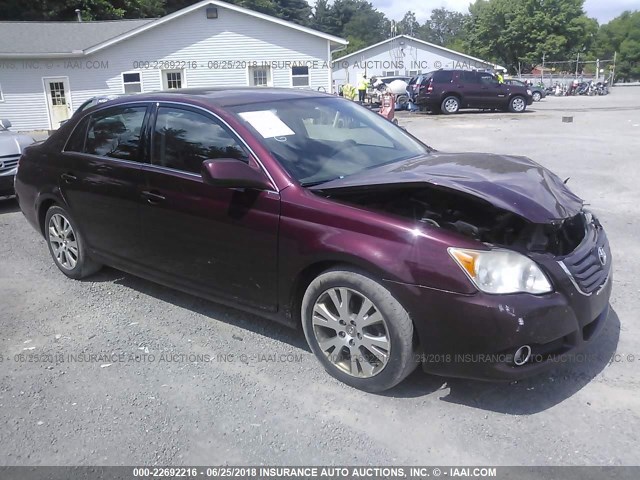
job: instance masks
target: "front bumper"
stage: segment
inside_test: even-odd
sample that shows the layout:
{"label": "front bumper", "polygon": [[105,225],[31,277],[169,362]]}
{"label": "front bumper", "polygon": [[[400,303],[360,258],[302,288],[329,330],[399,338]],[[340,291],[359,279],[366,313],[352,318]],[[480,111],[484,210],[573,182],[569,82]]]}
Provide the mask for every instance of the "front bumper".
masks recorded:
{"label": "front bumper", "polygon": [[[612,286],[611,252],[605,234],[600,225],[589,225],[589,230],[580,246],[571,254],[561,259],[545,256],[535,259],[547,273],[554,285],[554,292],[539,296],[528,294],[491,295],[480,292],[470,295],[442,291],[429,288],[389,282],[389,287],[400,302],[407,307],[414,321],[420,344],[419,354],[423,369],[427,372],[441,375],[486,380],[516,380],[541,373],[562,362],[570,362],[574,354],[596,339],[606,323]],[[575,265],[582,268],[585,256],[598,254],[599,248],[604,251],[607,259],[598,275],[593,277],[597,282],[597,286],[573,277],[565,264],[576,272],[581,272]],[[525,345],[531,347],[531,359],[523,365],[517,366],[513,360],[516,349]],[[583,290],[585,285],[590,285],[588,291]]]}
{"label": "front bumper", "polygon": [[9,196],[14,195],[14,181],[17,169],[14,169],[7,172],[0,174],[0,197]]}

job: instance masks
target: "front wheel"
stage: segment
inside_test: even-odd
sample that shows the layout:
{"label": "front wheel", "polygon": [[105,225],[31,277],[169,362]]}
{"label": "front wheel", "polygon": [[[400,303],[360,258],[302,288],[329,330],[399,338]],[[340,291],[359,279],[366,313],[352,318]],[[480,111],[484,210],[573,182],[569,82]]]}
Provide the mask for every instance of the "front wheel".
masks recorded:
{"label": "front wheel", "polygon": [[74,220],[66,210],[58,206],[52,206],[47,212],[45,219],[45,235],[50,253],[57,267],[67,276],[74,279],[82,279],[98,271],[102,266],[89,258],[84,240]]}
{"label": "front wheel", "polygon": [[330,375],[353,387],[370,392],[380,392],[393,387],[409,375],[417,365],[413,345],[413,324],[407,312],[385,287],[364,273],[346,268],[325,271],[312,281],[305,293],[302,304],[302,323],[306,339],[311,349]]}
{"label": "front wheel", "polygon": [[510,100],[508,108],[510,112],[517,113],[521,113],[525,111],[527,104],[525,98],[521,96],[515,96]]}
{"label": "front wheel", "polygon": [[541,97],[541,93],[536,91],[535,93],[534,91],[532,95],[533,101],[537,102],[541,101],[542,95]]}

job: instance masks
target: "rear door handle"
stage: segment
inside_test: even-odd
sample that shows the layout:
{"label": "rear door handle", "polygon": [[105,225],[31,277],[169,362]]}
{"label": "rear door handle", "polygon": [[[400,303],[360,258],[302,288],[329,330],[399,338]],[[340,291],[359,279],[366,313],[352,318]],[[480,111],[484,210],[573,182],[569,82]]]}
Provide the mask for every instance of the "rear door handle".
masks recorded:
{"label": "rear door handle", "polygon": [[77,178],[77,177],[71,173],[65,173],[61,174],[61,179],[65,181],[66,183],[70,183],[78,179]]}
{"label": "rear door handle", "polygon": [[142,193],[142,197],[146,199],[148,203],[153,205],[158,204],[167,199],[166,198],[166,197],[155,191],[143,191]]}

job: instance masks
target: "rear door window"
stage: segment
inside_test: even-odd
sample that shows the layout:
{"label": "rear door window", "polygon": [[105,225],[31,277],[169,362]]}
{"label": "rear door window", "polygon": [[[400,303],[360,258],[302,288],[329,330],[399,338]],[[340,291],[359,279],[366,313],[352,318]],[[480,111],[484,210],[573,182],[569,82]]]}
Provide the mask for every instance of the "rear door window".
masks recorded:
{"label": "rear door window", "polygon": [[465,83],[475,84],[479,84],[480,80],[476,72],[468,71],[463,71],[461,72],[460,73],[460,80]]}
{"label": "rear door window", "polygon": [[142,129],[147,109],[147,106],[118,106],[99,111],[91,115],[87,136],[84,148],[85,153],[131,161],[142,162],[143,160],[140,149]]}

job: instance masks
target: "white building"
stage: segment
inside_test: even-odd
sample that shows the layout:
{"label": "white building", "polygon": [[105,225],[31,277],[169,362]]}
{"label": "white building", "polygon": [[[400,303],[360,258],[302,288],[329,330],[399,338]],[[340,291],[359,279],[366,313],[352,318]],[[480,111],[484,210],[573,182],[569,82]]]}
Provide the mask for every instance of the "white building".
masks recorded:
{"label": "white building", "polygon": [[144,92],[173,88],[222,86],[258,86],[293,87],[331,91],[331,52],[348,44],[346,40],[217,0],[205,0],[158,19],[87,22],[0,22],[0,118],[8,118],[16,130],[54,129],[86,100],[98,95]]}
{"label": "white building", "polygon": [[360,75],[366,75],[369,79],[373,76],[412,76],[441,68],[469,69],[502,68],[486,61],[421,40],[405,35],[399,35],[334,60],[333,67],[333,76],[334,86],[350,83],[355,85]]}

